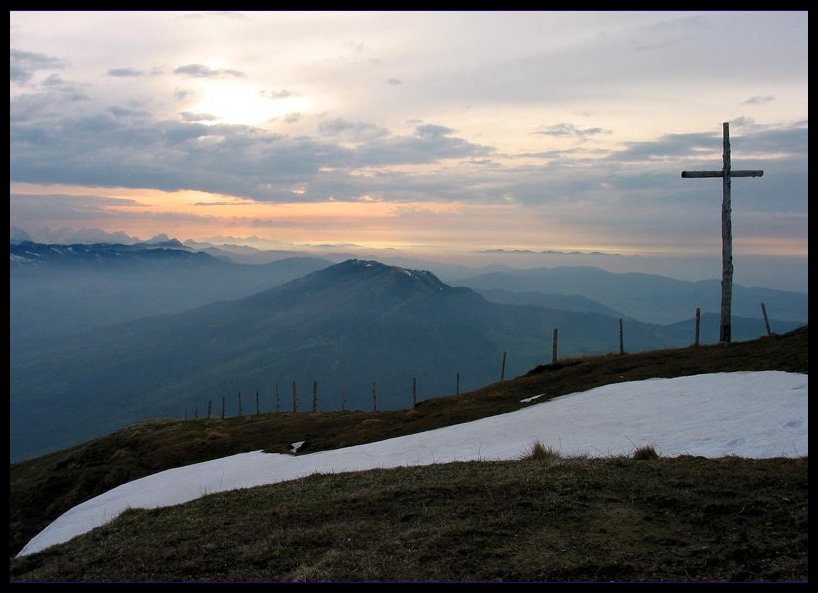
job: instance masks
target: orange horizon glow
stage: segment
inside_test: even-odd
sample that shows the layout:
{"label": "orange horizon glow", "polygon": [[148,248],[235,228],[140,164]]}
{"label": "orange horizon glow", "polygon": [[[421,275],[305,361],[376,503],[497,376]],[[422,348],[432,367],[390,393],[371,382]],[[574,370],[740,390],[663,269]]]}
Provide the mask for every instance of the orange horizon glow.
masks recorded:
{"label": "orange horizon glow", "polygon": [[[595,229],[571,228],[559,223],[549,223],[549,218],[536,209],[521,209],[515,204],[469,204],[457,201],[396,203],[376,200],[361,195],[357,201],[287,202],[262,202],[246,198],[194,190],[167,191],[147,188],[110,188],[12,183],[10,193],[31,196],[88,196],[121,199],[121,204],[102,204],[83,221],[83,226],[110,232],[120,231],[145,240],[162,233],[184,240],[202,241],[214,236],[255,237],[261,240],[302,245],[354,244],[373,249],[397,249],[428,253],[434,251],[467,253],[490,249],[592,253],[644,256],[690,256],[711,255],[720,251],[720,238],[714,237],[711,241],[694,243],[678,240],[668,244],[667,237],[655,236],[650,245],[634,244],[631,238],[602,235]],[[734,240],[734,250],[745,254],[806,257],[808,253],[808,241],[788,238],[743,236]],[[71,226],[58,221],[46,221],[52,226]]]}

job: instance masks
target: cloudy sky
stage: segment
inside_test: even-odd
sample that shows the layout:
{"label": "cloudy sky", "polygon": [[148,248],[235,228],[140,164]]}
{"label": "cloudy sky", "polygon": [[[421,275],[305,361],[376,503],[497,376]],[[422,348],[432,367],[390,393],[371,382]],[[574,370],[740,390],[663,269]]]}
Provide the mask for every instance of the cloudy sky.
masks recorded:
{"label": "cloudy sky", "polygon": [[[114,519],[127,508],[154,508],[182,503],[211,493],[286,481],[317,473],[331,473],[476,460],[519,460],[537,441],[566,456],[585,455],[592,457],[631,455],[636,448],[651,444],[660,455],[671,457],[686,454],[716,457],[731,455],[752,458],[808,456],[808,375],[775,371],[707,374],[613,384],[531,405],[514,412],[434,430],[368,444],[295,456],[258,452],[244,453],[165,471],[118,486],[65,512],[26,545],[19,555],[24,556],[68,540]],[[521,400],[521,404],[535,402],[542,393]]]}
{"label": "cloudy sky", "polygon": [[484,261],[517,251],[531,267],[538,265],[537,252],[597,252],[624,258],[698,258],[716,266],[703,277],[721,277],[721,182],[717,179],[681,179],[681,170],[722,169],[722,122],[730,122],[733,169],[764,169],[764,177],[733,180],[733,225],[736,280],[765,277],[771,286],[807,290],[808,13],[792,12],[225,12],[10,12],[10,224],[41,240],[72,230],[95,228],[143,239],[162,233],[181,239],[247,241],[258,246],[357,245],[463,258],[480,254]]}

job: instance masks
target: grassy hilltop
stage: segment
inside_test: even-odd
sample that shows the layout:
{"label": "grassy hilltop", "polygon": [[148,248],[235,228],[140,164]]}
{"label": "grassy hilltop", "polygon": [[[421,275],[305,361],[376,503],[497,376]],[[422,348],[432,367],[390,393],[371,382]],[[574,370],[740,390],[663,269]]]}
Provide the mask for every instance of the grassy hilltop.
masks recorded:
{"label": "grassy hilltop", "polygon": [[473,392],[425,401],[409,410],[392,412],[309,412],[265,414],[223,419],[158,420],[134,426],[69,449],[11,465],[10,572],[12,581],[501,581],[807,581],[808,569],[808,459],[672,458],[567,458],[546,454],[509,462],[474,462],[310,477],[285,483],[213,495],[172,508],[129,511],[102,528],[26,558],[12,558],[27,541],[67,509],[117,485],[168,468],[258,449],[284,453],[292,442],[305,440],[305,451],[343,447],[426,430],[519,409],[521,398],[545,392],[543,400],[616,382],[714,372],[775,370],[808,373],[808,328],[739,343],[564,360]]}

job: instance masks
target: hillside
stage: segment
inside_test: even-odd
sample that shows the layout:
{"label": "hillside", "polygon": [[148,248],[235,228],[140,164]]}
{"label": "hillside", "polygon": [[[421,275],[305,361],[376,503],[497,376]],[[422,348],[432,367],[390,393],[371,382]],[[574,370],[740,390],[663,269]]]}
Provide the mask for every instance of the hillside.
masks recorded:
{"label": "hillside", "polygon": [[[133,427],[90,443],[38,459],[12,465],[12,553],[55,516],[80,501],[120,483],[154,471],[237,452],[263,448],[274,451],[285,451],[291,442],[308,434],[312,450],[350,445],[423,430],[516,409],[521,395],[542,391],[551,397],[613,382],[730,370],[783,370],[807,373],[807,327],[787,335],[734,344],[580,359],[540,367],[525,376],[490,386],[472,393],[427,401],[408,411],[376,414],[338,413],[271,414],[220,421],[156,422]],[[678,471],[695,471],[688,479],[688,491],[706,490],[708,468],[716,462],[701,460],[676,461]],[[786,495],[806,498],[806,460],[801,464],[763,463],[764,471],[794,471],[796,476],[803,475],[803,492],[793,491]],[[566,479],[578,479],[582,472],[590,471],[597,476],[608,474],[594,462],[590,465],[565,464]],[[730,488],[730,508],[755,496],[770,496],[755,488]],[[746,478],[752,484],[759,472],[748,462],[735,460],[736,485]],[[758,578],[800,578],[797,572],[775,574],[767,566]],[[589,561],[586,572],[575,572],[576,579],[592,578],[599,566]],[[650,471],[662,476],[669,466],[662,461]],[[368,502],[366,486],[368,478],[363,478],[361,498]],[[789,521],[806,521],[805,505],[802,515],[789,517]],[[780,487],[791,490],[795,483],[789,477]],[[15,567],[31,566],[30,561],[12,562]],[[502,499],[493,501],[494,508],[507,506]],[[459,469],[440,469],[447,476]],[[713,572],[714,578],[730,578],[721,573]],[[798,505],[788,512],[802,513]],[[753,554],[768,554],[763,550],[753,550]],[[393,526],[396,533],[403,533],[398,525]],[[428,487],[419,482],[419,492]],[[603,496],[595,504],[605,505]],[[736,492],[746,492],[736,500]],[[156,512],[136,514],[155,516]],[[781,508],[770,513],[786,512]]]}

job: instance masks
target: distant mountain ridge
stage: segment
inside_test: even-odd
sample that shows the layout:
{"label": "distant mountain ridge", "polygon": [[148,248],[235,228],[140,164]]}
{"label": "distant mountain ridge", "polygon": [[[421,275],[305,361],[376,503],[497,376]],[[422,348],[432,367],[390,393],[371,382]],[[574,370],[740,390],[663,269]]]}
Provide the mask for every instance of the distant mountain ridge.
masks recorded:
{"label": "distant mountain ridge", "polygon": [[12,265],[23,265],[81,263],[92,261],[100,262],[114,260],[118,263],[148,259],[153,260],[175,258],[198,260],[203,262],[218,261],[207,254],[191,250],[177,240],[173,239],[167,241],[152,243],[120,244],[114,243],[74,244],[44,244],[27,241],[10,244],[10,257]]}
{"label": "distant mountain ridge", "polygon": [[[721,313],[721,285],[719,280],[683,281],[656,275],[636,273],[615,273],[591,267],[552,267],[487,273],[459,280],[458,285],[484,291],[502,289],[518,293],[527,292],[531,297],[537,293],[569,295],[581,295],[620,313],[624,317],[651,323],[669,324],[692,318],[698,306],[703,312]],[[761,303],[765,303],[766,310],[771,318],[801,323],[807,320],[808,294],[757,287],[747,287],[733,284],[732,314],[741,317],[762,318]],[[515,302],[523,302],[519,297]],[[527,302],[536,302],[531,298]]]}

